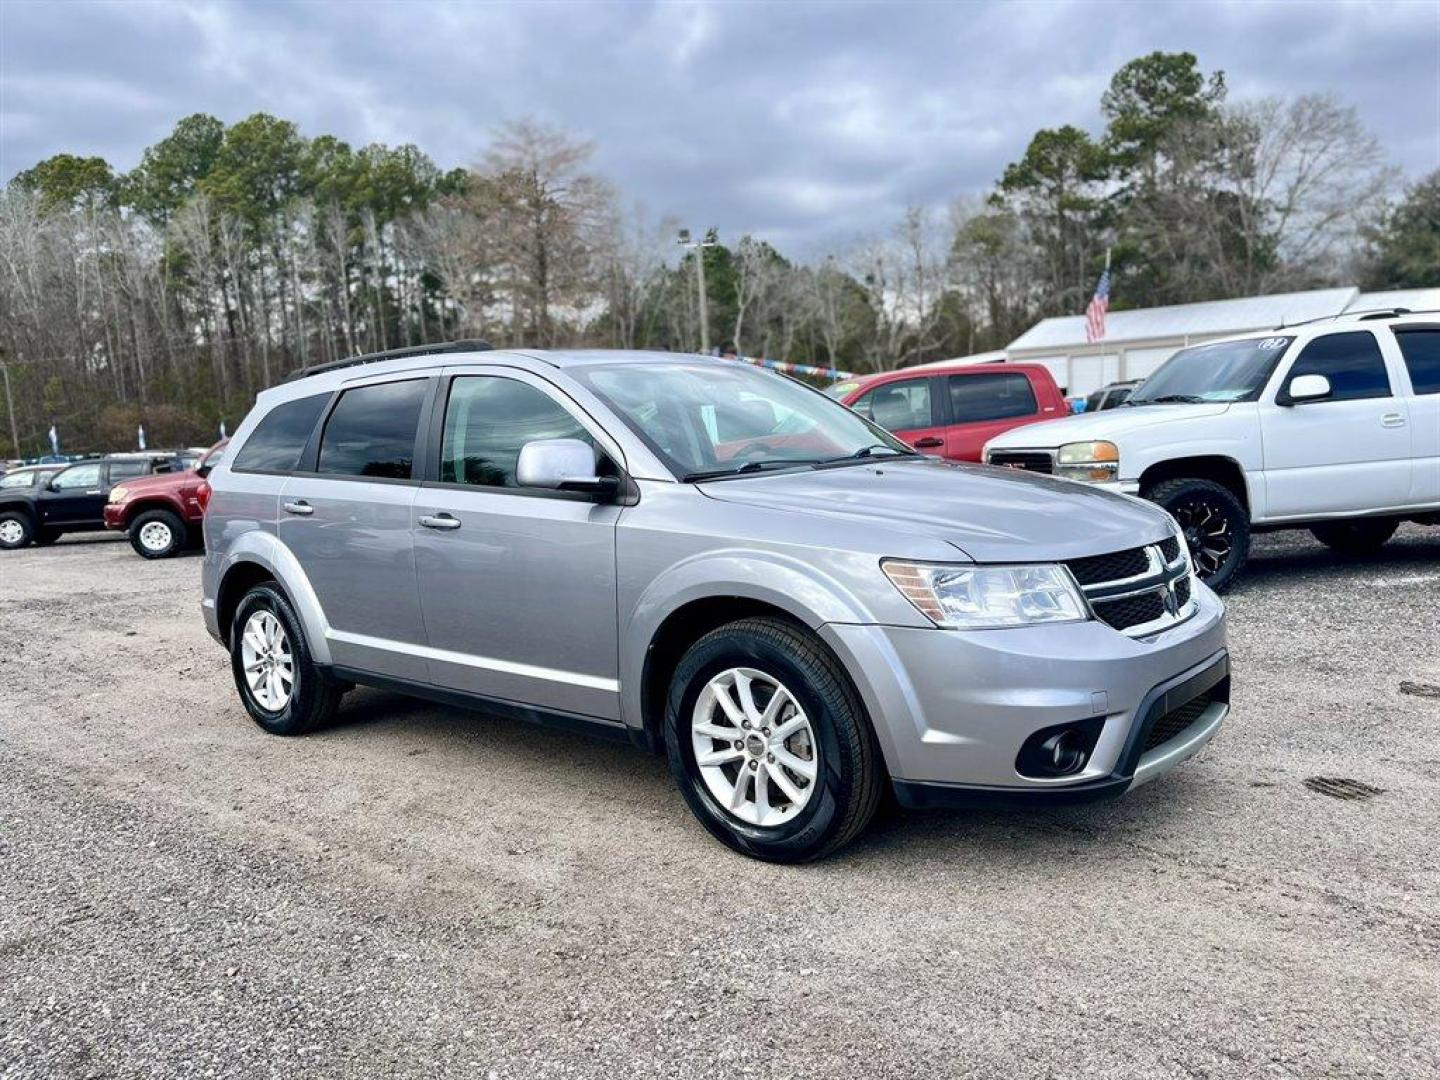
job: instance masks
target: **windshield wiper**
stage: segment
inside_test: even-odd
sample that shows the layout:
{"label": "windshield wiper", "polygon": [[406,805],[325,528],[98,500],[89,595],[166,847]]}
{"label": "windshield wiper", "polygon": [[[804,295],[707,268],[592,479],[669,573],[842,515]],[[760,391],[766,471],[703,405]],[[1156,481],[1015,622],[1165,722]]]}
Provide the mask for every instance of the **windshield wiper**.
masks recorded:
{"label": "windshield wiper", "polygon": [[817,463],[814,459],[757,459],[745,463],[737,467],[692,472],[681,476],[681,482],[687,483],[749,474],[777,468],[798,468],[813,465]]}
{"label": "windshield wiper", "polygon": [[897,449],[889,444],[874,443],[862,447],[851,453],[819,461],[814,464],[815,468],[861,461],[875,456],[876,451],[885,451],[887,457],[910,457],[923,456],[912,450]]}
{"label": "windshield wiper", "polygon": [[1138,407],[1150,404],[1175,403],[1196,404],[1208,403],[1206,399],[1195,395],[1179,394],[1167,394],[1156,397],[1137,400],[1131,398],[1124,404]]}

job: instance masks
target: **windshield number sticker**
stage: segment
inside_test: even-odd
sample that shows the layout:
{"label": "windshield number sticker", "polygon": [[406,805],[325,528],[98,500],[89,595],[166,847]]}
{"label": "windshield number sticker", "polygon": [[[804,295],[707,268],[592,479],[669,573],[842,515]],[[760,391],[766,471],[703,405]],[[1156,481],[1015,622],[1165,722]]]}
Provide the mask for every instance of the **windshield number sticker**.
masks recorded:
{"label": "windshield number sticker", "polygon": [[1283,337],[1273,337],[1262,340],[1258,344],[1258,349],[1265,351],[1269,351],[1281,348],[1287,343],[1287,339]]}

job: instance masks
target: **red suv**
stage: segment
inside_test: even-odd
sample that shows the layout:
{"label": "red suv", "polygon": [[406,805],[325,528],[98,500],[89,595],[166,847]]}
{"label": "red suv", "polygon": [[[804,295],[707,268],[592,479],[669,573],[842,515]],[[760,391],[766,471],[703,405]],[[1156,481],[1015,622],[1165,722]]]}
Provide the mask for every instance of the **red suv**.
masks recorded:
{"label": "red suv", "polygon": [[969,365],[932,365],[883,373],[841,383],[827,389],[827,393],[918,449],[952,460],[979,462],[985,442],[1011,428],[1067,415],[1070,409],[1048,369],[1038,364],[1008,363]]}
{"label": "red suv", "polygon": [[203,517],[203,505],[198,493],[204,479],[220,460],[228,440],[223,440],[210,448],[191,470],[128,480],[112,488],[103,515],[105,528],[126,531],[135,552],[148,559],[167,558],[200,537],[200,528]]}

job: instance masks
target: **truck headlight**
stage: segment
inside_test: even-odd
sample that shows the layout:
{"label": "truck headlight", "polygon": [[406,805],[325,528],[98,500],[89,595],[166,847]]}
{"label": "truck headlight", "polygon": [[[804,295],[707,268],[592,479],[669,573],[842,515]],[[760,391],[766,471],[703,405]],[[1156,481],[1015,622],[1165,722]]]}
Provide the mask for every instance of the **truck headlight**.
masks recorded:
{"label": "truck headlight", "polygon": [[970,630],[991,629],[1045,623],[1084,621],[1088,618],[1087,608],[1066,568],[1058,565],[988,566],[974,567],[884,560],[882,567],[888,578],[911,603],[939,627]]}
{"label": "truck headlight", "polygon": [[1065,444],[1059,447],[1057,452],[1055,475],[1069,479],[1094,482],[1114,481],[1118,476],[1119,451],[1117,445],[1108,441],[1091,441]]}
{"label": "truck headlight", "polygon": [[122,486],[117,486],[111,490],[107,501],[110,503],[119,503],[125,500],[128,496],[128,492],[126,488]]}

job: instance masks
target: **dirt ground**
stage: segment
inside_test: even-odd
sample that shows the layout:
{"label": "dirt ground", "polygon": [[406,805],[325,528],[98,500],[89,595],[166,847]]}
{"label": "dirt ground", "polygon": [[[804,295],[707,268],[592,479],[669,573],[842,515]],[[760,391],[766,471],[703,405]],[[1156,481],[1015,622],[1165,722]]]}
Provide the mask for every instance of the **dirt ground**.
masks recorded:
{"label": "dirt ground", "polygon": [[[51,548],[0,554],[0,1076],[613,1077],[1424,1077],[1440,1075],[1440,600],[1440,530],[1406,527],[1377,559],[1346,564],[1302,534],[1262,538],[1246,581],[1230,597],[1235,709],[1216,743],[1189,765],[1113,804],[1038,812],[893,814],[835,859],[795,869],[758,864],[728,852],[689,817],[662,760],[625,748],[366,690],[347,697],[339,725],[299,741],[266,737],[241,711],[224,654],[202,631],[196,557],[148,564],[112,538],[69,538]],[[1334,799],[1305,785],[1314,777],[1348,778],[1381,790],[1365,800]]]}

